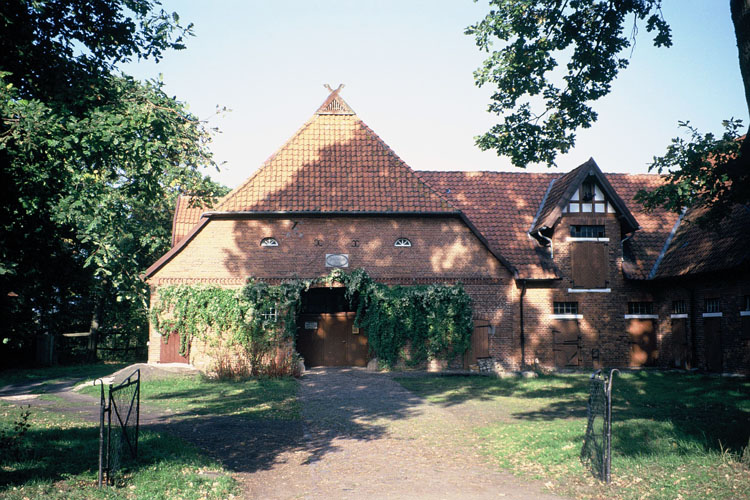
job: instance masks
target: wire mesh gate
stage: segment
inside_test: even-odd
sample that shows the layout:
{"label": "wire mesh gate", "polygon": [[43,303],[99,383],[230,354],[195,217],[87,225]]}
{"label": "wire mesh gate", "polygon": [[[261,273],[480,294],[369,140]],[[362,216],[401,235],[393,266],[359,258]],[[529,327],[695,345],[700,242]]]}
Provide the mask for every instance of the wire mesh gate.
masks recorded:
{"label": "wire mesh gate", "polygon": [[602,370],[598,370],[591,375],[590,382],[590,390],[587,408],[588,422],[580,457],[582,462],[590,468],[595,477],[609,484],[611,477],[611,448],[612,382],[615,371],[619,374],[619,370],[614,369],[610,371],[609,376],[605,376]]}
{"label": "wire mesh gate", "polygon": [[[140,391],[140,370],[138,369],[117,385],[109,385],[106,399],[103,381],[101,385],[100,410],[100,432],[98,486],[102,486],[106,473],[106,484],[113,484],[115,474],[122,466],[124,461],[128,456],[136,460],[138,451]],[[113,415],[115,427],[113,432]]]}

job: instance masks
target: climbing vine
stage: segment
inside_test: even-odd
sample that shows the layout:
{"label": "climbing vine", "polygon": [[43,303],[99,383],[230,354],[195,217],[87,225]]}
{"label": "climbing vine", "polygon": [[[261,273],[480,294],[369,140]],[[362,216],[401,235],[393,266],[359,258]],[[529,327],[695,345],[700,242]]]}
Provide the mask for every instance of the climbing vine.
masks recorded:
{"label": "climbing vine", "polygon": [[253,373],[262,373],[261,365],[271,352],[285,342],[294,342],[302,292],[316,285],[332,286],[337,283],[345,287],[348,300],[357,306],[355,324],[366,332],[372,353],[386,366],[392,366],[402,358],[415,365],[432,358],[447,359],[464,352],[469,346],[472,324],[471,300],[461,285],[389,286],[374,282],[364,270],[358,269],[349,274],[337,269],[325,277],[311,280],[294,280],[276,286],[250,279],[242,289],[230,289],[214,286],[175,285],[159,288],[158,299],[151,307],[151,325],[167,340],[170,334],[180,334],[180,354],[185,354],[192,339],[213,340],[218,333],[231,345],[241,346],[249,357]]}
{"label": "climbing vine", "polygon": [[340,280],[345,284],[350,301],[357,299],[357,311],[355,325],[364,329],[367,334],[370,348],[384,365],[393,366],[401,358],[413,365],[418,365],[429,359],[449,359],[466,351],[469,346],[472,327],[471,299],[461,285],[388,286],[372,281],[365,271],[358,269],[347,275],[342,273]]}

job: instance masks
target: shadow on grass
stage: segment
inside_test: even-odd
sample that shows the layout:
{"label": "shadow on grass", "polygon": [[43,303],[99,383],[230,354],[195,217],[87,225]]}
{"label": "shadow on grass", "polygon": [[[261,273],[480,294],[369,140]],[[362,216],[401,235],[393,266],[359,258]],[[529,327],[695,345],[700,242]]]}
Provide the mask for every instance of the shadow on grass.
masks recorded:
{"label": "shadow on grass", "polygon": [[92,380],[109,375],[129,365],[125,363],[108,364],[99,363],[93,364],[59,366],[37,369],[13,369],[0,371],[0,395],[18,393],[36,393],[55,392],[69,388],[78,381]]}
{"label": "shadow on grass", "polygon": [[[8,453],[0,457],[0,488],[4,489],[33,482],[55,482],[75,477],[89,486],[95,486],[98,472],[99,432],[98,426],[73,424],[67,421],[63,426],[56,426],[53,421],[45,419],[43,424],[32,427],[22,439],[18,456]],[[193,447],[187,446],[185,442],[163,434],[145,430],[141,435],[139,441],[139,456],[137,460],[124,459],[121,474],[134,474],[165,461],[175,461],[180,465],[203,465],[207,463]],[[32,423],[35,417],[32,409]]]}
{"label": "shadow on grass", "polygon": [[[639,371],[615,376],[613,387],[613,446],[622,454],[632,456],[654,453],[667,447],[716,451],[729,450],[739,454],[750,438],[750,381],[746,379],[734,379],[674,372]],[[497,404],[504,404],[502,398],[513,398],[505,401],[512,409],[511,416],[517,421],[549,421],[571,417],[585,419],[589,378],[588,374],[559,374],[530,379],[515,378],[495,379],[480,377],[427,377],[398,379],[407,388],[437,404],[445,406],[457,405],[469,401],[492,401],[497,399]]]}

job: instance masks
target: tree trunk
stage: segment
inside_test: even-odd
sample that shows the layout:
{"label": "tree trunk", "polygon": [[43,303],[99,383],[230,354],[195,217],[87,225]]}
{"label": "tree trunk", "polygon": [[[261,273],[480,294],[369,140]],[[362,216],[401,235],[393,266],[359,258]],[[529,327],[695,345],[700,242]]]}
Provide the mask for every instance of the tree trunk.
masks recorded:
{"label": "tree trunk", "polygon": [[88,352],[87,357],[89,362],[93,362],[97,361],[98,334],[100,325],[100,320],[102,309],[102,298],[97,298],[93,311],[90,326],[88,341]]}
{"label": "tree trunk", "polygon": [[[734,26],[738,50],[739,63],[745,94],[749,114],[750,112],[750,0],[730,0],[730,7],[731,15]],[[741,156],[745,156],[750,153],[750,134],[747,134],[743,143]]]}

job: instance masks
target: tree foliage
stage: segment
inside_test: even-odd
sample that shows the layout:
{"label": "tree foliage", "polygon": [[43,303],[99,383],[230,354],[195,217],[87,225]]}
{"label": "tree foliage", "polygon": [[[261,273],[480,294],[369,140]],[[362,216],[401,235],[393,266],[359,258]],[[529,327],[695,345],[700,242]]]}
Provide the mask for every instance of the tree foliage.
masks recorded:
{"label": "tree foliage", "polygon": [[159,81],[139,81],[117,72],[116,64],[135,58],[160,58],[165,50],[183,48],[183,38],[191,32],[180,25],[178,16],[155,11],[158,2],[130,0],[55,0],[43,2],[11,0],[0,6],[0,155],[4,176],[0,194],[6,202],[0,209],[0,297],[4,317],[8,317],[2,337],[22,346],[35,333],[86,330],[93,321],[110,330],[131,331],[145,339],[148,289],[138,275],[169,247],[172,209],[177,195],[185,192],[202,196],[208,201],[226,191],[200,173],[204,166],[214,166],[208,146],[211,131],[187,110],[186,105],[165,94]]}
{"label": "tree foliage", "polygon": [[680,122],[680,127],[687,132],[688,138],[674,138],[663,156],[655,157],[650,169],[665,176],[664,184],[652,191],[640,190],[636,196],[636,200],[642,203],[647,210],[663,207],[674,212],[680,212],[685,207],[700,207],[705,209],[698,222],[707,223],[718,220],[731,212],[732,207],[738,203],[747,204],[750,199],[750,181],[748,170],[742,160],[741,120],[729,120],[724,122],[725,132],[718,137],[711,133],[702,134],[688,122]]}
{"label": "tree foliage", "polygon": [[[640,24],[653,34],[653,43],[658,47],[669,47],[672,43],[670,27],[661,14],[661,0],[491,0],[492,9],[484,19],[466,30],[489,56],[475,74],[477,86],[492,85],[495,90],[488,110],[502,117],[502,121],[476,140],[479,147],[509,157],[515,166],[524,167],[531,163],[544,163],[553,167],[558,154],[568,152],[575,144],[575,132],[580,128],[588,128],[596,121],[597,115],[592,106],[593,102],[609,93],[613,79],[628,65],[628,49],[634,45]],[[726,132],[720,136],[702,134],[686,122],[680,124],[690,135],[690,139],[675,138],[664,156],[655,158],[649,169],[665,176],[665,184],[651,193],[641,192],[638,199],[651,209],[661,206],[677,212],[688,206],[703,206],[711,218],[724,217],[732,204],[750,202],[748,164],[750,140],[737,141],[741,124],[739,120],[730,119],[725,122]],[[746,97],[750,107],[750,6],[744,0],[729,0],[730,10],[737,39],[740,68]],[[501,48],[494,49],[494,42],[502,42]]]}
{"label": "tree foliage", "polygon": [[[632,0],[628,1],[590,0],[491,0],[492,9],[483,20],[467,28],[466,33],[474,36],[479,47],[490,55],[475,73],[476,85],[492,85],[494,90],[488,110],[502,117],[502,121],[476,140],[482,150],[493,149],[499,154],[509,157],[515,166],[524,167],[531,163],[544,163],[553,167],[558,153],[567,153],[575,144],[575,132],[579,127],[589,128],[598,117],[590,104],[610,92],[612,80],[629,63],[623,52],[633,45],[637,21],[645,21],[647,31],[654,32],[654,45],[671,46],[670,28],[661,16],[661,0]],[[626,22],[632,18],[633,28],[630,34],[626,33]],[[500,49],[493,48],[496,41],[504,43]],[[567,60],[564,67],[560,67],[560,59]]]}

